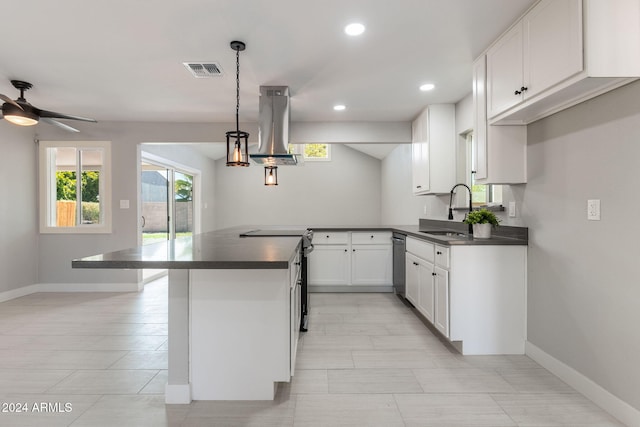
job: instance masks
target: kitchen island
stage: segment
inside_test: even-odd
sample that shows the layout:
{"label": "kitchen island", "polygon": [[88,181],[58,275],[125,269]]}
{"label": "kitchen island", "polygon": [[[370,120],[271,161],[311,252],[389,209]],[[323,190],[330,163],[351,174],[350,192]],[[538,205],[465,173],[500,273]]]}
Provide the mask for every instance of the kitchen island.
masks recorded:
{"label": "kitchen island", "polygon": [[165,393],[165,403],[189,403],[193,400],[273,400],[278,382],[289,382],[294,371],[300,316],[299,274],[301,236],[281,237],[243,238],[238,235],[248,229],[244,227],[207,233],[75,260],[71,263],[74,268],[169,269],[168,306],[168,381]]}

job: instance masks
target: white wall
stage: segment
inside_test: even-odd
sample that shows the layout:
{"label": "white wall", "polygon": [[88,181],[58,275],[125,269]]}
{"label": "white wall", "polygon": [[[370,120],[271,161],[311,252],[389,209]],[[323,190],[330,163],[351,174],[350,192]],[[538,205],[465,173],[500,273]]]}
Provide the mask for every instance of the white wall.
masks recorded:
{"label": "white wall", "polygon": [[[139,220],[140,214],[137,208],[139,180],[140,144],[151,142],[209,142],[222,139],[230,125],[223,124],[120,122],[104,122],[93,124],[79,122],[73,124],[82,131],[74,135],[49,125],[38,125],[39,139],[44,140],[107,140],[112,142],[112,157],[113,179],[112,183],[113,215],[112,234],[59,235],[43,234],[39,235],[38,266],[40,283],[85,284],[88,290],[94,283],[138,283],[138,270],[88,269],[71,269],[71,259],[133,247],[137,245]],[[119,200],[129,200],[131,209],[119,209]]]}
{"label": "white wall", "polygon": [[[528,183],[517,190],[517,196],[523,199],[522,218],[530,232],[528,296],[528,340],[544,351],[572,367],[640,411],[640,326],[640,290],[637,265],[640,255],[635,217],[640,209],[637,176],[640,153],[640,83],[636,82],[530,125],[528,129]],[[587,199],[601,199],[602,221],[587,221],[586,216]]]}
{"label": "white wall", "polygon": [[216,229],[239,225],[379,225],[381,220],[380,209],[380,160],[362,153],[342,144],[331,144],[331,162],[305,162],[304,166],[282,166],[278,168],[279,185],[275,187],[264,187],[264,168],[254,164],[247,168],[225,167],[223,158],[216,162]]}
{"label": "white wall", "polygon": [[2,179],[0,190],[0,222],[2,229],[0,240],[0,300],[4,292],[37,283],[37,268],[38,236],[36,231],[37,219],[37,205],[36,201],[37,171],[35,166],[37,153],[33,129],[14,126],[4,121],[0,121],[0,144],[3,154],[0,158],[0,172]]}

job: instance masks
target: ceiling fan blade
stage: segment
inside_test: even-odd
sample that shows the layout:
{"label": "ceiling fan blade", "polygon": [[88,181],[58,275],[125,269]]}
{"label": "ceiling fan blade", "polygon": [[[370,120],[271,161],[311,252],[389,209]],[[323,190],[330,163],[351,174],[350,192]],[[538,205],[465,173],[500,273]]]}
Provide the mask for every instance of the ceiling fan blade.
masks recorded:
{"label": "ceiling fan blade", "polygon": [[72,132],[78,132],[80,131],[70,126],[60,122],[48,117],[41,117],[41,120],[46,123],[54,125],[61,128],[62,129]]}
{"label": "ceiling fan blade", "polygon": [[38,115],[42,118],[66,119],[97,123],[95,119],[69,115],[64,114],[50,111],[37,109],[34,106],[34,109]]}
{"label": "ceiling fan blade", "polygon": [[13,100],[5,95],[1,94],[0,95],[0,99],[4,100],[4,101],[9,103],[21,109],[22,110],[24,110],[23,107]]}

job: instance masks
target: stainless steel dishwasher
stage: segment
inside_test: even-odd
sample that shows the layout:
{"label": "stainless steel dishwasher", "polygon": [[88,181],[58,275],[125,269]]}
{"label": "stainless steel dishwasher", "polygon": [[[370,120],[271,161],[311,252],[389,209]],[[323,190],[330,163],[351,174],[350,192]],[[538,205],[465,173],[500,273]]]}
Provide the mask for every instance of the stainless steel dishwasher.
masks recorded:
{"label": "stainless steel dishwasher", "polygon": [[406,239],[406,235],[394,232],[392,236],[393,248],[393,285],[395,293],[402,296],[404,299],[405,295],[405,261]]}

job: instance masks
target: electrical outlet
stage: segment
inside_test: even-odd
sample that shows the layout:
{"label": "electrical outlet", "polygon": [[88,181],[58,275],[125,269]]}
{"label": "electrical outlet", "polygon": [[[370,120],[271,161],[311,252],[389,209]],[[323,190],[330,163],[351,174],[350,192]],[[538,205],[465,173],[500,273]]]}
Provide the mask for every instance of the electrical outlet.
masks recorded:
{"label": "electrical outlet", "polygon": [[598,199],[589,199],[587,202],[587,219],[590,220],[595,220],[599,221],[601,219],[600,208],[600,200]]}
{"label": "electrical outlet", "polygon": [[120,200],[120,209],[129,209],[130,207],[130,205],[129,200]]}
{"label": "electrical outlet", "polygon": [[511,217],[516,217],[516,202],[514,201],[508,203],[508,216]]}

